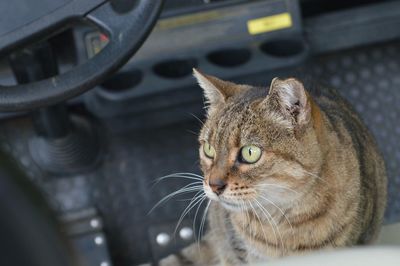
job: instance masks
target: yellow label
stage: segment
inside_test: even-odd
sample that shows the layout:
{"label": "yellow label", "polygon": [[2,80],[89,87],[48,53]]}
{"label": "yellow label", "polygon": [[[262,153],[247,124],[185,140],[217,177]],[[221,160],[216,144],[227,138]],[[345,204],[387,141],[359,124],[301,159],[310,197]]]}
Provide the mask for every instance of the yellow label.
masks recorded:
{"label": "yellow label", "polygon": [[288,13],[283,13],[275,15],[260,18],[247,21],[247,25],[249,33],[253,35],[272,31],[291,27],[292,26],[292,22],[291,15]]}

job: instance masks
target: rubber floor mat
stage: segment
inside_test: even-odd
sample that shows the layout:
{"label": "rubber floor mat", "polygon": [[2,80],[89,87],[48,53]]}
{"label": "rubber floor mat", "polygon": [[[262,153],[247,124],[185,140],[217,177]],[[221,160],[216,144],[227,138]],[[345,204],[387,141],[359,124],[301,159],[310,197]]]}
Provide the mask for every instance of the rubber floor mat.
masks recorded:
{"label": "rubber floor mat", "polygon": [[340,53],[335,53],[317,58],[310,66],[311,75],[317,77],[322,81],[329,84],[340,92],[356,109],[374,135],[385,160],[387,172],[389,178],[388,195],[388,206],[385,217],[387,223],[400,220],[400,106],[400,42],[393,42],[388,44],[350,50]]}

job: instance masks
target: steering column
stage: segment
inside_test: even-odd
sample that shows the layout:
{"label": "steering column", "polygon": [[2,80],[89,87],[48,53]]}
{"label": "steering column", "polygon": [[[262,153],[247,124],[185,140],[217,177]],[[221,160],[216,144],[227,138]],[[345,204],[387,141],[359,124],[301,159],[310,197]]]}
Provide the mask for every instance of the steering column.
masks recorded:
{"label": "steering column", "polygon": [[[76,116],[70,117],[64,102],[59,104],[40,108],[32,113],[32,117],[35,131],[35,135],[29,141],[29,148],[32,157],[39,167],[45,171],[58,175],[81,173],[86,170],[92,169],[100,159],[100,144],[97,133],[94,127],[88,120]],[[24,84],[49,78],[58,75],[58,69],[57,62],[51,47],[47,42],[43,42],[17,52],[10,55],[9,60],[18,84]]]}

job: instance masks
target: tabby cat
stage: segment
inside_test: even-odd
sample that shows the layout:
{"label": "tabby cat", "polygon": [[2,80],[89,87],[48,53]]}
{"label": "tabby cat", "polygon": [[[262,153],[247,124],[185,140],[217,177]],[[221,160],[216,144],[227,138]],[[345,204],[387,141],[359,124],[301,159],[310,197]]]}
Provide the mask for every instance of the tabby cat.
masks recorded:
{"label": "tabby cat", "polygon": [[386,176],[384,163],[373,138],[353,108],[336,92],[330,89],[304,88],[303,83],[294,78],[283,79],[273,78],[269,89],[235,84],[194,70],[194,75],[202,88],[208,104],[208,115],[199,136],[201,168],[204,174],[203,186],[204,192],[211,201],[208,214],[208,231],[199,245],[195,243],[179,252],[162,260],[159,265],[244,265],[279,257],[316,250],[371,243],[375,240],[380,230],[386,203]]}

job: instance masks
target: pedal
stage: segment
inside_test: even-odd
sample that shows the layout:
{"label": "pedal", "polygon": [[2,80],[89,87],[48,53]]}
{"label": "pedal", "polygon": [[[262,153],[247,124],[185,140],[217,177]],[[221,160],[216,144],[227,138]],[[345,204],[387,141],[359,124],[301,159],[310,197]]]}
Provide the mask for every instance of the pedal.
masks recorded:
{"label": "pedal", "polygon": [[183,221],[176,231],[175,230],[178,221],[176,221],[166,224],[159,225],[150,227],[149,232],[150,242],[154,261],[158,261],[163,258],[178,251],[192,243],[196,239],[192,221],[188,219]]}
{"label": "pedal", "polygon": [[69,238],[82,265],[89,266],[112,266],[109,252],[106,237],[103,231],[103,223],[101,218],[95,209],[86,209],[81,211],[67,213],[61,216],[60,219],[66,234]]}

